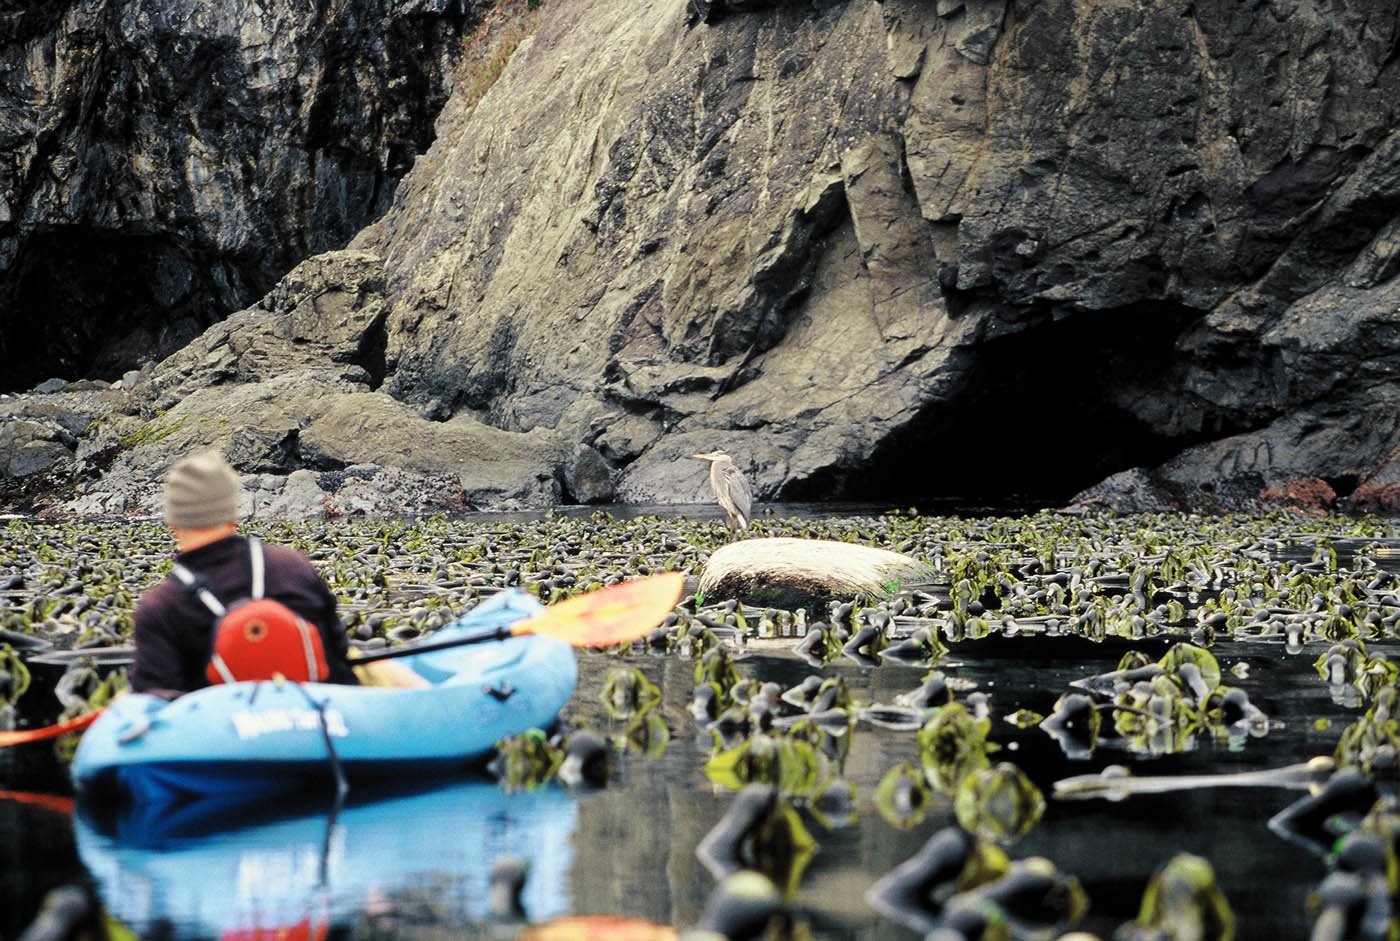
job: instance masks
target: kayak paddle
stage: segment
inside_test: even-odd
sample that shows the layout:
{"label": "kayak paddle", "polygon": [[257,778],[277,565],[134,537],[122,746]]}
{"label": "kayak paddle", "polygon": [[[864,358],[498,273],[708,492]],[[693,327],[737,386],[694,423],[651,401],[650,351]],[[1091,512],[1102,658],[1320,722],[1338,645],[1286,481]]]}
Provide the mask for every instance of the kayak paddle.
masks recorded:
{"label": "kayak paddle", "polygon": [[559,602],[531,617],[484,633],[437,642],[431,642],[362,654],[352,661],[355,665],[524,635],[549,636],[578,647],[607,647],[636,640],[654,629],[677,604],[684,586],[684,574],[671,572],[620,583]]}
{"label": "kayak paddle", "polygon": [[[360,655],[351,662],[356,665],[530,634],[553,637],[579,647],[607,647],[636,640],[654,629],[677,604],[684,586],[684,574],[671,572],[623,582],[559,602],[530,617],[485,633],[443,641],[412,645]],[[95,710],[58,724],[24,730],[0,731],[0,748],[43,740],[87,729],[103,710]]]}

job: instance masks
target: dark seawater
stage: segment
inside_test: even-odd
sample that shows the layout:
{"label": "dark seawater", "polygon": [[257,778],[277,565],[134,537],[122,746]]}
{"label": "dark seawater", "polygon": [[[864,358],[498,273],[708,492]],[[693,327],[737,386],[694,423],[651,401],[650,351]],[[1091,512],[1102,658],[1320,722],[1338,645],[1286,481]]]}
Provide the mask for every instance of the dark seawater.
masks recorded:
{"label": "dark seawater", "polygon": [[[1181,850],[1208,857],[1240,923],[1241,937],[1308,938],[1311,922],[1305,899],[1326,872],[1322,859],[1268,831],[1267,820],[1301,794],[1284,788],[1235,787],[1133,797],[1126,800],[1051,801],[1040,824],[1010,849],[1011,857],[1044,856],[1080,879],[1091,900],[1091,919],[1084,927],[1107,937],[1120,922],[1136,917],[1144,886],[1152,871]],[[636,873],[631,879],[613,872],[575,874],[576,905],[582,910],[632,913],[657,920],[693,924],[713,883],[689,850],[724,813],[730,797],[709,785],[702,771],[709,743],[681,733],[661,760],[632,758],[606,792],[586,799],[578,822],[583,847],[607,847],[617,833],[636,856],[615,852],[609,864]],[[1103,748],[1086,760],[1070,760],[1044,732],[994,721],[992,738],[1003,747],[995,757],[1019,764],[1047,796],[1058,778],[1096,772],[1110,764],[1127,764],[1140,774],[1216,773],[1280,767],[1331,752],[1339,729],[1358,713],[1333,702],[1311,668],[1315,652],[1288,656],[1280,645],[1222,645],[1214,650],[1225,667],[1248,662],[1251,678],[1241,683],[1271,717],[1274,730],[1237,748],[1205,741],[1184,754],[1147,760]],[[908,831],[889,825],[871,805],[874,788],[888,767],[914,757],[913,734],[860,725],[844,764],[845,776],[858,790],[858,820],[832,831],[808,821],[821,848],[806,871],[795,903],[824,938],[915,938],[917,933],[879,917],[862,898],[875,879],[915,853],[933,832],[954,822],[950,801],[939,799],[925,821]],[[1113,669],[1123,648],[1077,640],[1018,642],[995,637],[956,646],[943,667],[990,694],[993,716],[1001,717],[1023,707],[1047,713],[1072,679]],[[886,665],[874,670],[837,662],[826,669],[843,675],[859,700],[886,702],[919,683],[923,670]],[[799,682],[809,669],[799,659],[782,656],[753,658],[740,664],[742,673]],[[689,682],[689,666],[661,663],[645,667],[664,690]],[[683,730],[689,720],[668,697],[666,717]],[[1334,725],[1328,734],[1314,730],[1318,718],[1330,718]]]}
{"label": "dark seawater", "polygon": [[[60,801],[10,794],[0,798],[2,937],[14,938],[49,887],[76,882],[94,882],[110,913],[144,937],[203,938],[291,925],[330,926],[353,937],[415,937],[449,926],[456,936],[497,935],[515,920],[490,917],[487,882],[492,861],[509,854],[529,864],[520,919],[537,922],[572,914],[605,914],[682,927],[695,922],[714,883],[693,850],[729,806],[730,794],[705,778],[709,744],[685,709],[693,665],[681,659],[639,656],[631,660],[667,693],[661,711],[675,735],[660,758],[618,751],[605,789],[575,794],[556,786],[509,796],[488,779],[465,777],[392,790],[360,790],[337,812],[329,798],[310,795],[277,807],[218,809],[152,822],[67,811]],[[1106,800],[1051,801],[1042,822],[1009,851],[1013,858],[1042,855],[1082,882],[1093,906],[1087,928],[1107,937],[1116,925],[1135,916],[1148,876],[1175,853],[1186,850],[1210,859],[1245,937],[1307,938],[1311,926],[1306,897],[1326,872],[1321,858],[1269,831],[1267,820],[1299,795],[1289,789],[1232,787]],[[1287,655],[1281,644],[1225,643],[1215,648],[1222,665],[1249,664],[1246,688],[1272,718],[1270,734],[1232,746],[1209,742],[1176,756],[1141,759],[1102,747],[1088,759],[1071,761],[1045,733],[995,721],[992,737],[1047,795],[1056,779],[1126,763],[1142,774],[1211,773],[1280,767],[1331,751],[1337,730],[1358,712],[1334,701],[1311,668],[1315,652]],[[890,825],[874,810],[870,799],[884,770],[914,755],[913,734],[861,725],[853,736],[843,771],[858,792],[856,821],[833,830],[806,819],[820,848],[806,870],[793,905],[821,938],[905,939],[918,934],[875,913],[863,899],[873,880],[913,854],[934,831],[953,822],[951,804],[940,798],[923,822],[907,830]],[[1025,707],[1046,713],[1072,679],[1113,669],[1121,649],[1072,638],[1029,642],[995,637],[956,646],[942,667],[988,693],[994,717]],[[858,700],[886,702],[918,684],[924,670],[888,665],[875,669],[837,661],[826,670],[844,677]],[[7,752],[0,767],[6,784],[63,793],[61,770],[42,745]],[[587,653],[581,656],[581,680],[570,715],[601,731],[621,732],[595,703],[615,658]],[[776,649],[740,660],[740,672],[794,685],[810,671],[803,661]],[[1331,719],[1331,731],[1317,731],[1318,718]]]}

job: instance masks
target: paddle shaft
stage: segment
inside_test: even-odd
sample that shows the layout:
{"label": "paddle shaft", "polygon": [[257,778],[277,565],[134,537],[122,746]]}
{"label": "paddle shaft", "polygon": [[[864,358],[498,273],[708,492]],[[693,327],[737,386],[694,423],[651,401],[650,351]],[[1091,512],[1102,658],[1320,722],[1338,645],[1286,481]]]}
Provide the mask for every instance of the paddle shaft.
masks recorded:
{"label": "paddle shaft", "polygon": [[361,653],[349,661],[353,667],[363,664],[474,644],[502,640],[512,636],[511,625],[503,625],[490,632],[447,640],[410,645],[367,653]]}
{"label": "paddle shaft", "polygon": [[[402,657],[421,652],[427,652],[484,642],[502,640],[513,635],[509,626],[504,626],[488,633],[450,640],[400,647],[367,653],[361,653],[351,660],[352,665]],[[133,663],[133,658],[129,650],[122,648],[122,652],[126,655],[120,659],[110,657],[101,663],[105,666],[124,666]],[[68,659],[75,660],[82,659],[83,650],[63,651],[74,655]]]}
{"label": "paddle shaft", "polygon": [[52,725],[29,729],[0,731],[0,748],[44,740],[75,732],[80,732],[92,724],[103,710],[99,709],[78,716],[72,719]]}

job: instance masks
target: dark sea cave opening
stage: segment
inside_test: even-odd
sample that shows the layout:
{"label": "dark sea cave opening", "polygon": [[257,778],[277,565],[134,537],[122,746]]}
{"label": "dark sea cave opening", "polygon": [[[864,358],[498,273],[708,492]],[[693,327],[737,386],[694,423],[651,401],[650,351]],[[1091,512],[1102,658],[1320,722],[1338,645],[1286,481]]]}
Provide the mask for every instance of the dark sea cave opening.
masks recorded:
{"label": "dark sea cave opening", "polygon": [[922,511],[1021,512],[1063,505],[1084,489],[1117,472],[1134,467],[1158,465],[1198,439],[1161,434],[1116,404],[1123,389],[1148,390],[1171,369],[1175,338],[1200,312],[1175,305],[1152,304],[1045,319],[1021,332],[977,345],[962,390],[957,396],[930,404],[915,420],[889,436],[863,465],[802,480],[780,495],[783,500],[845,502],[915,508]]}
{"label": "dark sea cave opening", "polygon": [[258,296],[268,285],[248,280],[259,269],[255,259],[246,264],[214,257],[166,235],[96,232],[87,228],[67,227],[30,234],[8,280],[8,296],[0,299],[0,392],[21,392],[49,379],[116,379],[128,370],[173,353],[219,319]]}

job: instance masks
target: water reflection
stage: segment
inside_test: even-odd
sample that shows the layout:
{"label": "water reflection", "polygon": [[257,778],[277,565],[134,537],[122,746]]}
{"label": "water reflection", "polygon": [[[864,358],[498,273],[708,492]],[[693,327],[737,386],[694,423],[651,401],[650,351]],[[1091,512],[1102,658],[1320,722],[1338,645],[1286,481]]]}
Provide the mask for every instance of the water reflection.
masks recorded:
{"label": "water reflection", "polygon": [[[217,937],[279,925],[346,926],[357,936],[391,936],[394,932],[361,930],[398,922],[461,937],[516,930],[489,927],[488,879],[494,861],[510,853],[531,863],[522,898],[524,915],[544,937],[562,936],[586,923],[554,919],[598,911],[655,925],[696,925],[717,882],[694,852],[732,805],[733,792],[705,774],[715,741],[690,712],[696,661],[637,655],[631,660],[663,694],[647,713],[668,727],[670,743],[655,753],[623,746],[632,718],[615,718],[616,698],[603,695],[619,661],[610,655],[580,655],[580,687],[568,717],[602,733],[613,747],[611,775],[604,789],[579,795],[554,789],[511,796],[486,781],[463,782],[415,795],[351,792],[358,801],[332,820],[325,802],[272,815],[255,808],[197,807],[150,822],[127,816],[103,821],[85,810],[77,823],[79,848],[114,913],[144,936]],[[1137,795],[1123,802],[1051,800],[1040,823],[1013,849],[1015,859],[1043,856],[1080,881],[1094,903],[1087,928],[1105,937],[1137,912],[1146,882],[1157,867],[1185,849],[1208,858],[1239,917],[1262,937],[1306,938],[1307,896],[1323,875],[1322,861],[1268,831],[1268,820],[1297,796],[1287,789],[1215,788]],[[1313,656],[1288,659],[1280,642],[1222,643],[1213,650],[1227,670],[1247,659],[1248,687],[1279,726],[1238,751],[1206,735],[1192,751],[1147,758],[1110,738],[1086,754],[1072,753],[1042,728],[1004,721],[1017,708],[1051,716],[1074,680],[1101,675],[1119,665],[1121,649],[1067,638],[1039,638],[1033,647],[1016,638],[994,637],[966,645],[945,667],[966,703],[971,689],[996,693],[987,735],[997,761],[1013,759],[1047,795],[1056,781],[1124,762],[1141,778],[1283,767],[1334,749],[1339,729],[1359,716],[1334,704],[1309,667]],[[865,894],[876,880],[915,855],[931,835],[957,820],[952,795],[927,791],[922,772],[892,797],[880,790],[887,771],[919,760],[918,735],[861,719],[832,761],[846,786],[845,807],[835,828],[807,806],[802,820],[821,849],[806,864],[792,907],[810,921],[816,936],[906,941],[913,930],[868,905]],[[63,814],[26,805],[10,814],[26,826],[10,828],[13,889],[4,895],[33,901],[26,914],[3,913],[13,928],[27,923],[46,887],[81,880]],[[890,703],[925,680],[925,670],[893,664],[871,669],[842,661],[830,666],[812,688],[839,677],[856,703]],[[733,664],[741,677],[798,689],[811,675],[808,666],[788,651],[751,651]],[[52,870],[40,883],[17,874],[36,864]],[[38,771],[29,766],[18,778],[31,786]],[[0,834],[5,834],[6,805],[0,800]]]}
{"label": "water reflection", "polygon": [[56,794],[0,790],[0,938],[18,938],[39,912],[42,902],[51,890],[85,881],[81,866],[77,860],[70,827],[71,800]]}
{"label": "water reflection", "polygon": [[[156,932],[182,937],[247,937],[284,928],[314,936],[334,926],[364,921],[383,926],[401,918],[470,928],[500,921],[541,921],[571,911],[567,879],[572,864],[576,803],[558,788],[509,795],[488,781],[463,781],[412,794],[366,795],[337,811],[305,806],[275,815],[262,808],[202,802],[150,819],[135,810],[111,816],[81,806],[73,824],[80,858],[98,882],[108,912],[143,937]],[[508,858],[522,865],[526,876],[514,911],[513,885],[492,896],[492,866]]]}

